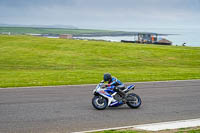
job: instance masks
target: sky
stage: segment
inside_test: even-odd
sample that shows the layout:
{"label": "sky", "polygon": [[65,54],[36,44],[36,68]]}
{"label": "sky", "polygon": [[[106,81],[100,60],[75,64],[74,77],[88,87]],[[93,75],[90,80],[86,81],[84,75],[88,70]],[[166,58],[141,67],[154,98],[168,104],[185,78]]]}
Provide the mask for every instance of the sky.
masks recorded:
{"label": "sky", "polygon": [[179,27],[200,27],[200,0],[0,0],[0,24],[10,24],[33,25],[71,25],[75,26],[79,28],[102,29],[113,29],[143,27],[149,28],[158,27],[164,27],[168,28]]}

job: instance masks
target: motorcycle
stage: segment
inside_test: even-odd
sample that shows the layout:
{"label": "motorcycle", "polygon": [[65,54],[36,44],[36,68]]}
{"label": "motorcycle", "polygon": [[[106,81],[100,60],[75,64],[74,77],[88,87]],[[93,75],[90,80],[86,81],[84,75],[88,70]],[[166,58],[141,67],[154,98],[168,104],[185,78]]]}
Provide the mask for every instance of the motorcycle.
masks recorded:
{"label": "motorcycle", "polygon": [[105,87],[105,88],[103,87],[104,83],[102,80],[96,87],[93,91],[94,96],[92,100],[92,104],[94,107],[95,108],[99,110],[102,110],[108,107],[116,107],[120,106],[124,104],[126,104],[131,108],[139,108],[142,102],[140,97],[137,94],[133,93],[127,93],[131,90],[133,90],[135,89],[135,85],[133,85],[127,86],[124,90],[120,90],[122,91],[126,94],[123,98],[119,93],[114,91],[114,86]]}

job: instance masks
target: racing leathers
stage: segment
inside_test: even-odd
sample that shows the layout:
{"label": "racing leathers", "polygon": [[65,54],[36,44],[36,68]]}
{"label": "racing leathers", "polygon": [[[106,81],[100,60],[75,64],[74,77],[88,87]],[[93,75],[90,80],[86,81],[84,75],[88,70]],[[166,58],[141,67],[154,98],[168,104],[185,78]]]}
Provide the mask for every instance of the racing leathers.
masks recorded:
{"label": "racing leathers", "polygon": [[107,83],[106,87],[110,87],[114,89],[113,90],[117,92],[124,98],[125,96],[125,94],[122,90],[126,89],[125,88],[125,86],[121,81],[114,77],[112,77],[112,79],[108,81],[108,85]]}

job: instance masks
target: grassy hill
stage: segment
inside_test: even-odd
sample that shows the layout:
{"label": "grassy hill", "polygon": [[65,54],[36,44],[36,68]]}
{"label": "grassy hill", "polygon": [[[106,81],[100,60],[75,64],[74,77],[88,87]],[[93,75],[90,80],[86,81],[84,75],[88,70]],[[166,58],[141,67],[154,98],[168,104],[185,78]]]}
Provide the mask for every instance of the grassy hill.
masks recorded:
{"label": "grassy hill", "polygon": [[109,72],[124,82],[148,81],[167,80],[200,79],[200,48],[194,47],[161,46],[121,43],[116,43],[96,41],[85,41],[61,39],[52,39],[39,37],[23,36],[12,36],[0,35],[0,87],[27,86],[39,86],[56,85],[79,84],[97,83],[101,80],[104,73]]}
{"label": "grassy hill", "polygon": [[38,34],[50,34],[54,35],[61,34],[71,34],[75,36],[108,36],[125,35],[133,35],[133,33],[132,32],[114,31],[108,30],[104,30],[86,29],[75,29],[57,28],[48,28],[26,27],[0,27],[0,34],[2,33],[6,33],[10,32],[10,33],[15,35],[31,33]]}

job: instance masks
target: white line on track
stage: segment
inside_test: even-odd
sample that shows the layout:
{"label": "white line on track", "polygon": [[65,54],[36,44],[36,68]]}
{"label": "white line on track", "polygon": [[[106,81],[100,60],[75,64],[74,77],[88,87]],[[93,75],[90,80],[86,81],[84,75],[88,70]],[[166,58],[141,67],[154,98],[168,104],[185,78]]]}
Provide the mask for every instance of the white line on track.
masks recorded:
{"label": "white line on track", "polygon": [[151,131],[157,131],[171,129],[185,128],[194,127],[200,126],[200,118],[196,119],[191,119],[187,120],[173,121],[168,122],[154,123],[150,124],[138,125],[129,126],[119,127],[103,129],[93,130],[87,131],[73,132],[76,133],[86,133],[102,131],[108,130],[112,130],[127,129],[132,128],[130,129],[134,129],[138,130],[136,129]]}
{"label": "white line on track", "polygon": [[195,127],[200,126],[200,119],[192,119],[188,120],[174,121],[168,122],[156,123],[141,125],[134,126],[135,129],[139,129],[151,131],[157,131],[169,129],[187,128],[191,127]]}

